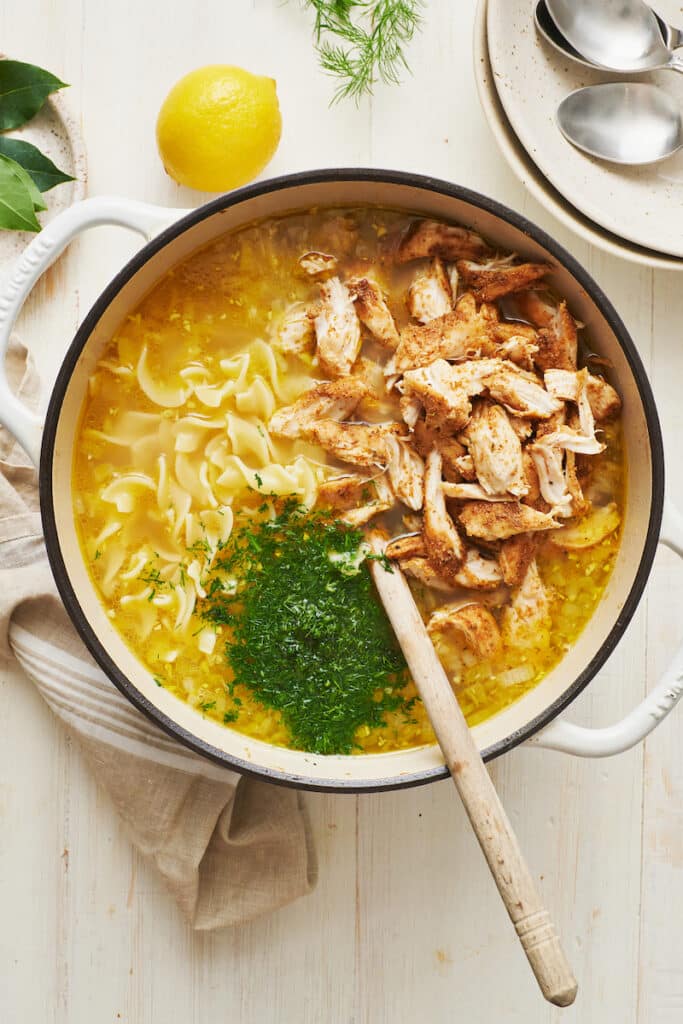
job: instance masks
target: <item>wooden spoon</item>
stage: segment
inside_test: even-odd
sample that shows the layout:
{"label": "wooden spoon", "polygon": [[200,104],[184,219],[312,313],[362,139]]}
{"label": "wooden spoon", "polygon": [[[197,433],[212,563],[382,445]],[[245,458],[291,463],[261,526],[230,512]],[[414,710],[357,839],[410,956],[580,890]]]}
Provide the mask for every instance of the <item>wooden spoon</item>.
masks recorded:
{"label": "wooden spoon", "polygon": [[[389,573],[378,560],[369,562],[375,585],[407,662],[414,682],[426,709],[447,765],[504,903],[544,997],[557,1006],[567,1006],[573,1003],[577,992],[577,985],[548,912],[543,905],[506,814],[432,643],[405,577],[396,564]],[[375,554],[383,554],[387,541],[375,532],[367,538]]]}

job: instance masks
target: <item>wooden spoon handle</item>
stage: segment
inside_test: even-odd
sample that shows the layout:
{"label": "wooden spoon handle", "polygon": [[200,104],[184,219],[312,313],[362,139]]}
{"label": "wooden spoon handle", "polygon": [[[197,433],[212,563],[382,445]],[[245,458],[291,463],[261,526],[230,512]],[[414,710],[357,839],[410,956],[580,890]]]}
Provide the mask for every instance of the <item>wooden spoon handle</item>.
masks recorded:
{"label": "wooden spoon handle", "polygon": [[[404,575],[396,565],[390,573],[379,563],[371,562],[374,581],[433,727],[448,767],[502,898],[545,999],[558,1006],[568,1006],[575,1000],[577,985],[548,912],[544,907],[509,821],[429,636]],[[383,551],[385,542],[373,534],[369,539],[376,554]]]}

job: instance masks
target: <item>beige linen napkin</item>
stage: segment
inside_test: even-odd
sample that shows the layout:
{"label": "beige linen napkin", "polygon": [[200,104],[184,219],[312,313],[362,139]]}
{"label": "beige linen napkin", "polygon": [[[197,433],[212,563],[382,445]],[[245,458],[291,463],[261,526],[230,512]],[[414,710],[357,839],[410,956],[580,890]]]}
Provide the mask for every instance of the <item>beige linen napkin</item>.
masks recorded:
{"label": "beige linen napkin", "polygon": [[[175,742],[138,712],[119,692],[96,665],[81,642],[61,604],[46,559],[39,513],[36,473],[6,431],[0,430],[0,670],[13,654],[70,735],[76,739],[99,784],[108,792],[136,847],[154,863],[186,916],[196,929],[208,930],[242,922],[283,905],[311,891],[316,879],[315,857],[300,793],[265,783],[220,768]],[[38,397],[37,377],[16,339],[6,359],[10,378],[22,399],[35,407]]]}

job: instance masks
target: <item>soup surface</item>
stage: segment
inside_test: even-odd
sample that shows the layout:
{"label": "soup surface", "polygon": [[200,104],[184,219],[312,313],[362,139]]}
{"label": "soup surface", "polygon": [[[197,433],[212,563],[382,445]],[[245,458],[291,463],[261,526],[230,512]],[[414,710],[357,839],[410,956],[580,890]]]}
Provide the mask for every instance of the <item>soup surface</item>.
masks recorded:
{"label": "soup surface", "polygon": [[[159,684],[218,722],[264,741],[326,752],[382,752],[434,742],[433,733],[370,587],[362,528],[378,527],[388,539],[386,570],[398,563],[405,572],[468,722],[473,725],[505,707],[539,682],[575,641],[604,592],[619,546],[624,477],[618,398],[560,298],[545,289],[544,267],[516,262],[468,231],[378,208],[303,211],[249,226],[192,255],[159,282],[106,346],[91,378],[74,450],[73,501],[84,554],[110,619]],[[319,732],[304,726],[321,709],[326,717]]]}

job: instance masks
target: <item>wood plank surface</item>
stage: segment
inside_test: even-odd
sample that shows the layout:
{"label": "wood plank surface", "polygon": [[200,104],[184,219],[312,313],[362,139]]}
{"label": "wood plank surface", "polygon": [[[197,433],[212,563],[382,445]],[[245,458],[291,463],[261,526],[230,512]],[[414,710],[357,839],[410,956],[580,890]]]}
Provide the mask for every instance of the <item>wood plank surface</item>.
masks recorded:
{"label": "wood plank surface", "polygon": [[[310,898],[242,928],[206,936],[190,931],[156,876],[132,850],[117,818],[26,678],[14,671],[0,678],[0,1021],[4,1024],[74,1024],[238,1021],[242,1024],[500,1024],[598,1023],[673,1024],[683,1019],[683,752],[680,711],[652,735],[645,747],[608,761],[580,761],[547,751],[519,749],[492,765],[494,779],[566,945],[581,987],[576,1005],[562,1012],[543,1003],[449,782],[406,792],[354,797],[315,795],[308,798],[320,860],[320,882]],[[495,196],[547,228],[585,264],[617,305],[651,370],[669,447],[669,491],[683,505],[683,467],[676,449],[683,434],[682,277],[638,268],[594,251],[547,215],[510,174],[480,113],[472,71],[473,0],[430,0],[424,31],[410,49],[412,72],[400,89],[378,87],[373,101],[327,108],[333,86],[318,70],[311,44],[311,15],[295,0],[206,0],[201,4],[153,0],[0,0],[0,37],[4,53],[46,66],[72,84],[68,103],[83,123],[90,163],[90,194],[120,194],[182,207],[202,199],[167,180],[155,152],[154,121],[166,89],[185,71],[208,62],[233,62],[276,77],[284,120],[283,141],[268,173],[320,166],[366,165],[406,168],[446,177]],[[626,712],[656,680],[683,633],[683,572],[669,553],[660,555],[647,596],[615,655],[570,712],[578,723],[607,724]],[[49,380],[80,317],[136,243],[129,234],[102,228],[81,241],[36,291],[22,318],[20,332]]]}

